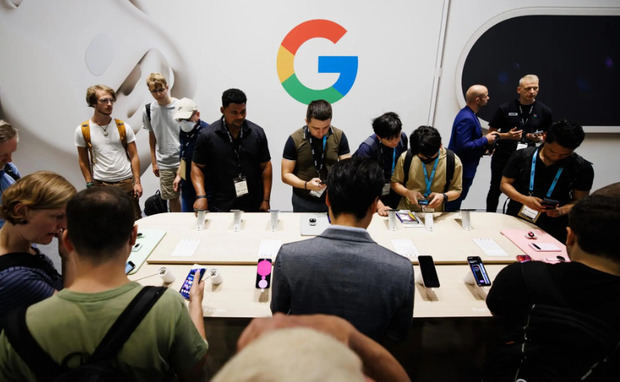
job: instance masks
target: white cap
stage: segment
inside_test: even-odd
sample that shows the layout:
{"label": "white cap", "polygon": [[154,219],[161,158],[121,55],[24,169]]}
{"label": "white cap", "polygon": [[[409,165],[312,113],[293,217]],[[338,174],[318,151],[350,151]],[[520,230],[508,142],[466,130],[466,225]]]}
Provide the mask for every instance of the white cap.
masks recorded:
{"label": "white cap", "polygon": [[192,116],[194,112],[198,111],[198,107],[194,101],[188,98],[181,98],[177,103],[175,108],[174,119],[179,120],[184,120],[188,119]]}

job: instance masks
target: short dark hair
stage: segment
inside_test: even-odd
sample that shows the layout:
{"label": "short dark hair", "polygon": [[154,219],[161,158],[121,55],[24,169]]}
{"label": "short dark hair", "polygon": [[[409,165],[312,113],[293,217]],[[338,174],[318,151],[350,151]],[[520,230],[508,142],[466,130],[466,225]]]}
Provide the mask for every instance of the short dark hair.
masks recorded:
{"label": "short dark hair", "polygon": [[620,229],[620,196],[599,195],[595,194],[586,197],[578,201],[571,210],[568,216],[569,222],[569,226],[574,232],[577,238],[577,242],[584,251],[590,254],[609,258],[615,262],[620,264],[620,250],[617,244],[617,236]]}
{"label": "short dark hair", "polygon": [[545,143],[551,143],[556,142],[563,147],[573,150],[577,148],[583,141],[585,137],[584,131],[581,125],[565,120],[557,121],[551,125],[546,134]]}
{"label": "short dark hair", "polygon": [[402,123],[398,115],[394,112],[387,112],[373,120],[372,125],[374,131],[376,135],[382,138],[390,139],[399,136],[402,130]]}
{"label": "short dark hair", "polygon": [[242,90],[234,88],[230,88],[232,89],[225,90],[222,95],[222,106],[225,107],[232,103],[239,104],[244,104],[247,102],[247,98],[245,94]]}
{"label": "short dark hair", "polygon": [[310,121],[312,118],[316,119],[320,121],[324,121],[332,118],[332,108],[330,103],[325,100],[315,100],[311,102],[308,106],[306,116],[306,121]]}
{"label": "short dark hair", "polygon": [[66,209],[68,237],[80,256],[88,257],[94,264],[99,264],[112,258],[112,253],[126,245],[130,239],[134,223],[133,205],[129,195],[114,187],[95,186],[81,191],[74,196],[68,203]]}
{"label": "short dark hair", "polygon": [[376,160],[372,159],[356,157],[338,161],[330,170],[327,179],[327,195],[333,215],[337,217],[342,213],[352,213],[359,220],[363,219],[366,215],[370,206],[381,194],[383,185],[385,181],[383,170]]}
{"label": "short dark hair", "polygon": [[437,153],[441,146],[441,137],[438,130],[431,126],[422,125],[412,132],[410,139],[410,145],[413,155],[422,154],[428,157],[432,157]]}

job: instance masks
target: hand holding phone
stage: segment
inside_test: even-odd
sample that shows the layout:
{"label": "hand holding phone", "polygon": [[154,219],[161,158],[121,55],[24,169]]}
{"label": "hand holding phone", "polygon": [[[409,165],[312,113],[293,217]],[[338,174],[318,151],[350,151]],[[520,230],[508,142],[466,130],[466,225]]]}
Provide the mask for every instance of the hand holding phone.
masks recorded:
{"label": "hand holding phone", "polygon": [[206,268],[192,268],[189,272],[180,290],[181,295],[186,299],[189,300],[190,296],[190,290],[194,282],[196,277],[196,273],[198,273],[198,282],[200,282],[205,274]]}
{"label": "hand holding phone", "polygon": [[545,209],[554,209],[558,207],[559,205],[559,201],[557,200],[548,198],[544,198],[541,202],[542,207]]}
{"label": "hand holding phone", "polygon": [[468,256],[467,259],[475,281],[478,286],[490,286],[491,282],[487,272],[481,259],[479,256]]}
{"label": "hand holding phone", "polygon": [[424,286],[427,288],[436,288],[440,286],[440,284],[432,256],[428,255],[419,255],[418,260],[423,280]]}

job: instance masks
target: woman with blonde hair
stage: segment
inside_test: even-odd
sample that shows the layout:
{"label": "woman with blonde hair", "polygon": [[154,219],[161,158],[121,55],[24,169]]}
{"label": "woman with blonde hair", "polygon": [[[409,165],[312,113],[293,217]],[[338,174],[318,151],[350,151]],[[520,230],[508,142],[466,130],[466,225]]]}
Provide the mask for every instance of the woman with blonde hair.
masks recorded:
{"label": "woman with blonde hair", "polygon": [[[48,244],[63,231],[66,225],[65,212],[66,204],[77,191],[64,177],[49,171],[39,171],[21,178],[3,192],[0,213],[6,222],[0,230],[0,317],[4,316],[8,311],[19,306],[28,306],[50,296],[63,287],[63,278],[54,268],[50,259],[38,251],[32,244]],[[62,248],[59,241],[59,250],[64,264],[65,260]]]}

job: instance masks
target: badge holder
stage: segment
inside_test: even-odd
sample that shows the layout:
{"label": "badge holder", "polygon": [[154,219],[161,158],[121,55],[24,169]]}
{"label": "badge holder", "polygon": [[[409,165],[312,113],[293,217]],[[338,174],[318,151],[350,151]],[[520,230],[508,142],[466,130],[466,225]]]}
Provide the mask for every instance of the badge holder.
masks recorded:
{"label": "badge holder", "polygon": [[236,197],[241,197],[247,194],[248,194],[248,188],[247,181],[245,176],[239,176],[234,179],[234,184],[236,195]]}
{"label": "badge holder", "polygon": [[388,182],[383,185],[382,192],[382,196],[384,196],[389,195],[391,188],[391,184]]}
{"label": "badge holder", "polygon": [[522,205],[522,206],[518,213],[518,216],[525,220],[530,222],[532,223],[536,223],[541,214],[541,212],[535,210],[530,208],[525,205]]}
{"label": "badge holder", "polygon": [[324,188],[320,190],[311,190],[309,194],[317,198],[321,198],[322,195],[326,189],[327,188]]}

